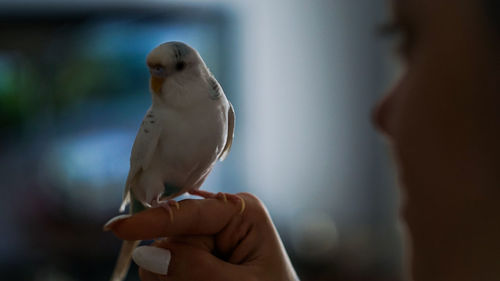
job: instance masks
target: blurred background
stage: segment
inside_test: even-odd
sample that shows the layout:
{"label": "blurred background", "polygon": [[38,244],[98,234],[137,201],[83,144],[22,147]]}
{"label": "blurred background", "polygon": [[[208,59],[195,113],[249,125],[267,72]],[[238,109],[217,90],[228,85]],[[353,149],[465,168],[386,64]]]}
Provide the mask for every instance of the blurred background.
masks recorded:
{"label": "blurred background", "polygon": [[[130,150],[142,118],[151,101],[148,91],[148,71],[145,64],[146,54],[160,43],[174,40],[187,42],[198,50],[223,87],[236,112],[235,142],[227,160],[217,165],[202,188],[210,191],[252,192],[267,204],[301,280],[402,280],[402,246],[397,213],[398,198],[393,169],[383,141],[370,123],[371,110],[396,75],[398,67],[390,53],[390,44],[377,36],[377,26],[387,20],[388,8],[385,0],[262,0],[244,1],[228,0],[150,1],[28,1],[2,0],[0,5],[0,192],[0,276],[5,280],[108,280],[121,242],[111,234],[102,232],[102,224],[117,214],[129,165]],[[133,266],[127,280],[138,280],[137,269]]]}

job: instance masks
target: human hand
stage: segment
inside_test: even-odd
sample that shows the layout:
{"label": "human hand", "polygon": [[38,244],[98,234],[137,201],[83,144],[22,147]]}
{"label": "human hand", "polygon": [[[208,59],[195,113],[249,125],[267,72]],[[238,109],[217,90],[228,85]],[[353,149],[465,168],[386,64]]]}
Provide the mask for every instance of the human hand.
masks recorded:
{"label": "human hand", "polygon": [[[240,193],[239,196],[245,200],[246,206],[244,213],[240,215],[240,205],[215,199],[206,199],[200,200],[188,199],[179,202],[180,206],[179,210],[174,209],[174,218],[172,222],[169,215],[163,208],[153,208],[116,222],[109,226],[116,236],[125,240],[148,240],[162,238],[153,242],[153,246],[170,251],[171,257],[166,275],[162,275],[148,271],[144,268],[165,268],[164,264],[168,262],[168,258],[157,258],[170,254],[165,250],[152,249],[161,254],[134,259],[141,268],[139,272],[142,281],[165,280],[173,280],[177,281],[186,280],[194,281],[201,280],[221,281],[228,280],[258,280],[289,281],[298,279],[270,217],[265,207],[257,197],[247,193]],[[147,254],[151,248],[145,248],[140,247],[135,250]]]}

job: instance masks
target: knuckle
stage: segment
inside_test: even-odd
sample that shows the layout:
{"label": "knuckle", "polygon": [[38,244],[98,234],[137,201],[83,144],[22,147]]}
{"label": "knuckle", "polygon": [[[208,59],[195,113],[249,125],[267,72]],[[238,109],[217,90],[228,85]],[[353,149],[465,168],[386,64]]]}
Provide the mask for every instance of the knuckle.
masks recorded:
{"label": "knuckle", "polygon": [[251,212],[253,216],[257,216],[259,218],[266,217],[268,216],[268,212],[266,207],[264,203],[258,197],[253,194],[246,192],[238,193],[238,195],[242,197],[246,202],[247,206],[249,212]]}

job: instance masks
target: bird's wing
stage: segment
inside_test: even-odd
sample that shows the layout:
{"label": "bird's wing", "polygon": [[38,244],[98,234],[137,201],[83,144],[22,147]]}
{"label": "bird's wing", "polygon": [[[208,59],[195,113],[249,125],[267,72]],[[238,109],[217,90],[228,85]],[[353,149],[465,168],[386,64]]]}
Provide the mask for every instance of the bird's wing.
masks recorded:
{"label": "bird's wing", "polygon": [[130,168],[126,183],[123,200],[119,211],[123,211],[126,205],[130,202],[131,198],[130,189],[138,175],[150,165],[152,158],[157,147],[160,136],[161,130],[158,120],[151,108],[146,114],[140,127],[133,145],[130,160]]}
{"label": "bird's wing", "polygon": [[228,101],[229,102],[228,121],[228,127],[227,138],[225,146],[220,157],[219,156],[220,161],[223,161],[227,156],[231,148],[234,136],[234,131],[235,115],[234,110],[232,104]]}

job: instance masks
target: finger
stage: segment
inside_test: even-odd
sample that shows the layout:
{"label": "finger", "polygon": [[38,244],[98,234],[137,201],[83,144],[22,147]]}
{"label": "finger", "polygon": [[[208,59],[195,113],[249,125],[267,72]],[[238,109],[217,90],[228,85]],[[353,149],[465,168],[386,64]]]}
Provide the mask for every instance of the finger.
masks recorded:
{"label": "finger", "polygon": [[[188,199],[180,202],[180,209],[175,211],[173,222],[170,218],[169,214],[162,208],[154,208],[146,210],[134,215],[115,222],[109,228],[120,238],[126,240],[149,240],[161,237],[180,235],[211,235],[218,232],[234,217],[241,216],[239,213],[241,206],[234,204],[228,204],[216,199],[208,199],[198,200]],[[245,197],[245,195],[240,196]]]}
{"label": "finger", "polygon": [[[214,257],[211,253],[192,245],[186,244],[173,243],[169,240],[162,240],[165,242],[155,244],[160,247],[168,249],[172,253],[168,267],[168,271],[166,275],[162,275],[147,271],[143,268],[154,268],[158,266],[150,264],[142,264],[142,260],[135,261],[140,267],[141,280],[146,281],[166,280],[171,281],[182,281],[187,280],[191,281],[204,280],[234,280],[235,276],[243,277],[244,271],[242,267],[237,265],[232,265]],[[151,263],[157,263],[162,264],[166,262],[163,259],[157,260],[148,259],[147,261]],[[239,278],[239,280],[244,280],[244,278]]]}
{"label": "finger", "polygon": [[161,281],[165,280],[166,277],[165,276],[156,274],[146,270],[142,268],[139,268],[139,276],[141,281]]}
{"label": "finger", "polygon": [[210,235],[197,235],[193,236],[173,236],[161,241],[158,243],[153,243],[153,245],[161,247],[165,243],[186,244],[199,249],[210,253],[214,251],[215,247],[215,240],[214,236]]}

